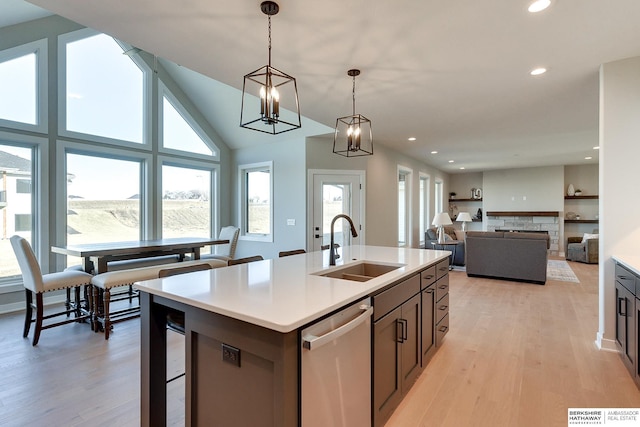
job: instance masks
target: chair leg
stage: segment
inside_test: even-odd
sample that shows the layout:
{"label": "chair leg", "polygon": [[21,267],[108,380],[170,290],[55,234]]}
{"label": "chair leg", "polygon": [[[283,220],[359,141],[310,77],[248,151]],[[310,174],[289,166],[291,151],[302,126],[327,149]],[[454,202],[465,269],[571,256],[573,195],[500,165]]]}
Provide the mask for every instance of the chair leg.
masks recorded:
{"label": "chair leg", "polygon": [[66,297],[65,306],[67,313],[67,317],[71,316],[70,315],[71,301],[71,288],[66,288]]}
{"label": "chair leg", "polygon": [[99,300],[100,289],[97,287],[92,285],[90,290],[92,302],[91,314],[91,322],[92,328],[97,334],[99,331],[99,324],[98,317],[100,313],[98,309],[99,305]]}
{"label": "chair leg", "polygon": [[37,345],[42,328],[43,316],[43,293],[36,293],[36,314],[35,329],[33,341],[33,346]]}
{"label": "chair leg", "polygon": [[23,338],[27,338],[32,320],[32,306],[33,300],[32,293],[29,289],[25,289],[26,299],[25,324],[24,322]]}
{"label": "chair leg", "polygon": [[103,291],[104,296],[103,297],[103,308],[104,328],[104,332],[105,340],[108,340],[111,327],[110,318],[109,308],[110,302],[110,291],[108,288]]}

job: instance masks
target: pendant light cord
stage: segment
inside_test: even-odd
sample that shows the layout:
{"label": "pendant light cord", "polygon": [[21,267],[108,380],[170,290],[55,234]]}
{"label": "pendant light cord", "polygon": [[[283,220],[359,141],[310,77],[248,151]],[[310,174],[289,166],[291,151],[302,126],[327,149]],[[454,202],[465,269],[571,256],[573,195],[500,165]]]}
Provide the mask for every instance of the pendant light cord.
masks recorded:
{"label": "pendant light cord", "polygon": [[354,117],[356,113],[355,100],[355,76],[353,76],[353,80],[352,97],[353,113]]}
{"label": "pendant light cord", "polygon": [[268,63],[270,69],[271,67],[271,48],[272,44],[271,33],[271,17],[269,14],[268,19]]}

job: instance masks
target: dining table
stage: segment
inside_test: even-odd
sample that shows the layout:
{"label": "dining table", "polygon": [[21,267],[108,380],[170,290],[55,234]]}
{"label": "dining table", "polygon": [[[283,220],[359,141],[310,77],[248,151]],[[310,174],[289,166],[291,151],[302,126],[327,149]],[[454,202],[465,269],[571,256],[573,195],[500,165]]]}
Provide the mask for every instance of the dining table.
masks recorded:
{"label": "dining table", "polygon": [[52,246],[51,251],[58,254],[73,256],[82,258],[82,267],[84,271],[95,274],[107,272],[109,262],[116,261],[165,256],[170,255],[177,255],[179,261],[183,261],[187,254],[191,254],[192,260],[200,259],[201,247],[212,245],[227,244],[230,240],[195,237],[180,237],[176,238],[169,238],[146,240],[74,244],[63,246]]}

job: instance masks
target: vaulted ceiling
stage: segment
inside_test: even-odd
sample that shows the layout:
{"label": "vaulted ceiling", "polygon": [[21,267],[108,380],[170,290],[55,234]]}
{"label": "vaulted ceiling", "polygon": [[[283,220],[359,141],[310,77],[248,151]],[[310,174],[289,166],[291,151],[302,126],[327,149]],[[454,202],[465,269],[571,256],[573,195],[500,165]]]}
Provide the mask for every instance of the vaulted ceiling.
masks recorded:
{"label": "vaulted ceiling", "polygon": [[[458,1],[414,0],[389,1],[377,0],[327,0],[319,2],[279,0],[280,12],[272,18],[273,65],[297,78],[302,115],[314,121],[307,132],[322,132],[335,126],[335,118],[351,113],[351,79],[346,75],[348,68],[361,68],[356,91],[358,111],[372,120],[375,141],[451,173],[515,167],[597,163],[599,90],[599,65],[640,54],[640,2],[636,0],[552,0],[551,7],[535,15],[527,11],[530,0],[468,0]],[[265,141],[264,137],[238,127],[243,75],[267,64],[267,18],[260,10],[260,0],[223,1],[219,0],[30,0],[37,6],[103,32],[180,65],[172,71],[190,80],[204,102],[212,102],[205,110],[227,113],[209,115],[213,125],[234,128],[223,137],[232,148]],[[537,77],[529,75],[530,70],[543,65],[549,72]],[[186,68],[220,82],[214,84]],[[14,4],[22,0],[2,0]]]}

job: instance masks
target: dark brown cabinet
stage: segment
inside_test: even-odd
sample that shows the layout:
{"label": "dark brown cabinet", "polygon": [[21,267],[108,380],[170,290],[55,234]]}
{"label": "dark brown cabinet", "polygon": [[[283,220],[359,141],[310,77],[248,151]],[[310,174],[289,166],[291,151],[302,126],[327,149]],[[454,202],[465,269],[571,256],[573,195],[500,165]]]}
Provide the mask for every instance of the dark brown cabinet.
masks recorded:
{"label": "dark brown cabinet", "polygon": [[[425,270],[421,274],[421,279],[422,319],[421,329],[422,333],[422,339],[421,346],[422,358],[421,363],[424,368],[435,352],[436,347],[435,336],[435,314],[436,292],[435,287],[437,266],[435,265]],[[444,263],[448,264],[448,260]]]}
{"label": "dark brown cabinet", "polygon": [[637,362],[638,350],[638,318],[638,313],[640,309],[640,301],[636,297],[637,293],[636,286],[640,286],[640,279],[634,274],[620,264],[616,264],[615,271],[615,290],[616,312],[615,337],[616,345],[625,366],[633,376],[636,384],[640,384],[640,367]]}
{"label": "dark brown cabinet", "polygon": [[420,373],[421,361],[421,310],[420,275],[418,274],[373,297],[374,304],[373,347],[373,412],[374,426],[382,426],[393,412]]}

